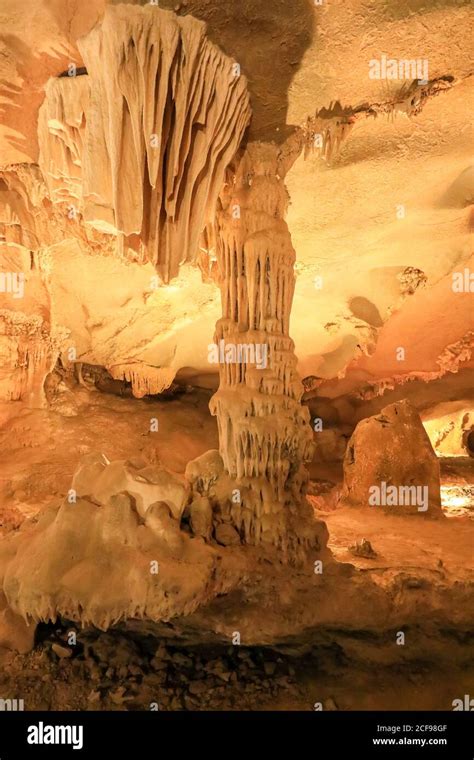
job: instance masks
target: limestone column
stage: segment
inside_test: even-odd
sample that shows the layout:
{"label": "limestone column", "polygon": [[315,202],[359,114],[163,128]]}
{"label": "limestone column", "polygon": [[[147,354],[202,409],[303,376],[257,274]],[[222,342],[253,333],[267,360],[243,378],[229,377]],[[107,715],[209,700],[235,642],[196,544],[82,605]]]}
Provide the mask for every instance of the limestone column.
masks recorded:
{"label": "limestone column", "polygon": [[317,545],[316,526],[304,496],[307,474],[303,464],[311,459],[313,447],[308,410],[300,404],[303,389],[295,367],[297,363],[293,342],[289,336],[289,322],[295,282],[294,269],[295,253],[285,218],[288,202],[288,194],[283,181],[283,166],[278,145],[251,142],[233,169],[228,172],[227,183],[220,198],[216,224],[216,246],[223,315],[216,325],[215,344],[220,348],[220,386],[210,403],[211,413],[217,417],[221,457],[238,493],[231,506],[232,521],[245,543],[256,544],[267,542],[279,547],[285,556],[293,556],[306,546]]}

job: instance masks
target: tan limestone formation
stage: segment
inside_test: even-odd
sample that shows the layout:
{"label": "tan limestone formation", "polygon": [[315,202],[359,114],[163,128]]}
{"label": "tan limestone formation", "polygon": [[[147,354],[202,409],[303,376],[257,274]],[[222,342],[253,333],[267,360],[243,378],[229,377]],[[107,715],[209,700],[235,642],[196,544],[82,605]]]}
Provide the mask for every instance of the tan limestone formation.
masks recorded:
{"label": "tan limestone formation", "polygon": [[153,6],[120,5],[107,8],[103,20],[78,45],[88,71],[86,76],[62,77],[49,83],[40,117],[40,163],[52,198],[56,200],[76,200],[85,222],[98,230],[116,236],[119,248],[140,250],[144,259],[153,262],[164,283],[176,277],[181,264],[196,259],[201,231],[212,220],[225,169],[237,150],[250,119],[250,109],[245,77],[240,75],[240,67],[207,39],[205,25],[190,16],[182,18]]}
{"label": "tan limestone formation", "polygon": [[[85,221],[97,229],[117,236],[125,247],[142,247],[165,283],[177,274],[180,264],[196,258],[202,230],[212,224],[225,170],[240,144],[250,113],[246,86],[238,68],[205,38],[205,27],[191,18],[180,18],[153,8],[118,7],[107,9],[103,21],[78,43],[89,75],[68,80],[67,76],[50,85],[40,119],[47,137],[41,143],[42,166],[52,196],[76,198]],[[216,242],[223,315],[216,328],[216,342],[263,351],[259,367],[236,362],[221,365],[221,384],[211,406],[218,419],[222,456],[228,476],[242,488],[241,500],[232,503],[232,522],[248,543],[267,541],[280,547],[285,558],[300,546],[317,542],[300,511],[306,475],[302,463],[311,459],[312,443],[307,414],[300,405],[302,389],[296,373],[296,359],[289,333],[289,320],[294,287],[294,251],[284,218],[288,197],[282,179],[288,165],[277,146],[252,144],[245,152],[230,186],[222,192]],[[142,396],[152,388],[128,367],[118,367],[114,375],[133,381],[135,395]],[[153,389],[160,391],[166,384],[159,371]],[[76,83],[79,97],[73,98]]]}
{"label": "tan limestone formation", "polygon": [[232,522],[247,543],[267,542],[278,546],[285,557],[295,555],[306,545],[318,545],[303,496],[306,479],[304,463],[311,459],[313,446],[308,411],[301,406],[302,385],[297,374],[293,342],[289,336],[289,321],[294,288],[294,270],[295,254],[284,218],[289,198],[283,180],[283,167],[278,147],[272,144],[250,143],[233,173],[229,173],[228,181],[221,196],[217,220],[217,252],[223,316],[216,325],[215,344],[219,352],[220,368],[220,387],[211,402],[211,413],[217,417],[221,455],[226,472],[234,484],[230,510]]}

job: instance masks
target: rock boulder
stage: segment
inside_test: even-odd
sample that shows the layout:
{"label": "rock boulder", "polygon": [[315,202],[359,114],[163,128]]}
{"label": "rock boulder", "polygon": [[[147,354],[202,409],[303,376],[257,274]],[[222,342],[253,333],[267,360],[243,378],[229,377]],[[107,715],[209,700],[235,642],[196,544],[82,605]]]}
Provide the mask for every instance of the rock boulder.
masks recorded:
{"label": "rock boulder", "polygon": [[354,506],[368,506],[399,514],[417,514],[432,517],[441,516],[439,462],[418,414],[408,401],[402,401],[387,406],[380,413],[359,422],[348,444],[344,461],[344,485],[340,500]]}

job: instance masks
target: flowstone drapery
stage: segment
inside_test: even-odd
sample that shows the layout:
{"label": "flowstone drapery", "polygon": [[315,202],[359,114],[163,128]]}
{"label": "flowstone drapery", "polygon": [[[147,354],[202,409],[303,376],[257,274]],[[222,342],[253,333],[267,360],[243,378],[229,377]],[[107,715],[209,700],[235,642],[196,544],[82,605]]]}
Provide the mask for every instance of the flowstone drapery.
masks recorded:
{"label": "flowstone drapery", "polygon": [[142,259],[153,262],[164,283],[177,276],[180,265],[195,258],[202,229],[212,220],[225,169],[239,146],[251,116],[245,77],[241,76],[238,64],[226,56],[207,38],[205,24],[190,16],[181,17],[153,6],[120,5],[106,8],[103,21],[77,43],[87,69],[87,76],[61,77],[48,84],[40,118],[40,165],[52,198],[57,201],[72,201],[89,226],[117,237],[118,248],[141,252]]}

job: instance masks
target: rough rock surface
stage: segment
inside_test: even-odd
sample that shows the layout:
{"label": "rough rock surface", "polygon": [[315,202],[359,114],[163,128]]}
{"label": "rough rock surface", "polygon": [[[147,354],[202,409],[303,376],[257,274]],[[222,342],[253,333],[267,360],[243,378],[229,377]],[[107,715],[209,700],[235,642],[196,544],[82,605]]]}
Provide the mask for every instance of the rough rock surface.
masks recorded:
{"label": "rough rock surface", "polygon": [[423,423],[431,441],[433,447],[440,456],[457,456],[470,457],[474,456],[474,400],[461,400],[440,403],[429,409],[423,414]]}
{"label": "rough rock surface", "polygon": [[384,408],[380,414],[361,421],[356,428],[348,444],[344,462],[344,486],[340,499],[355,506],[369,505],[374,509],[381,509],[396,513],[425,515],[432,518],[441,515],[440,492],[440,476],[439,463],[417,411],[407,402],[399,402]]}
{"label": "rough rock surface", "polygon": [[106,504],[114,494],[125,493],[132,497],[139,515],[144,519],[150,506],[157,502],[164,502],[169,508],[174,519],[180,522],[189,494],[189,487],[185,480],[158,465],[136,466],[132,463],[118,460],[111,463],[102,455],[93,453],[86,456],[73,477],[72,488],[80,498],[87,497],[100,504]]}
{"label": "rough rock surface", "polygon": [[[67,497],[59,507],[52,505],[41,513],[39,519],[24,523],[20,531],[6,538],[0,545],[0,573],[6,600],[11,609],[29,620],[49,620],[59,615],[90,622],[104,629],[116,620],[144,616],[157,620],[193,609],[228,584],[225,574],[213,585],[210,581],[218,555],[214,549],[180,531],[180,520],[189,492],[181,480],[161,468],[151,466],[135,471],[123,462],[108,462],[102,455],[90,454],[79,468]],[[234,568],[234,583],[239,577],[239,569]]]}

